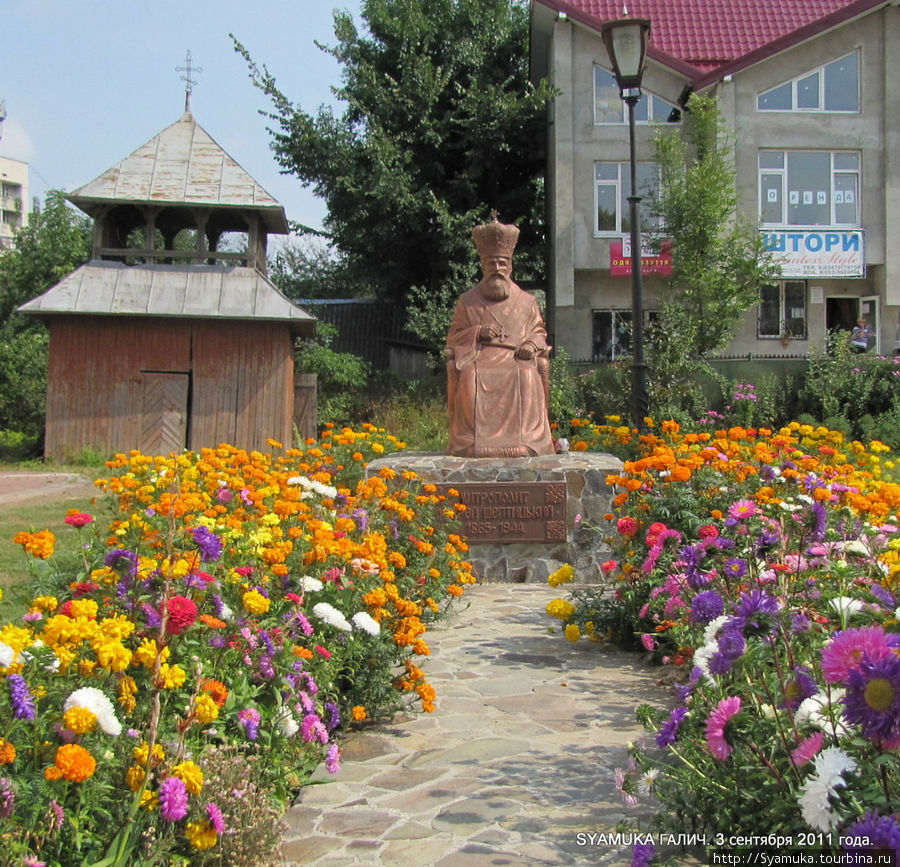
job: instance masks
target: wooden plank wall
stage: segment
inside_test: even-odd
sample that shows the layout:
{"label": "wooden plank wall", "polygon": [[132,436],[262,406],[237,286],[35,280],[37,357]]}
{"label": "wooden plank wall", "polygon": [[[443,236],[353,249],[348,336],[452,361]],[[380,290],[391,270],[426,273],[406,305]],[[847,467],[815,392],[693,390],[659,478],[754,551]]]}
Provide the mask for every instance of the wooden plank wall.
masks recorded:
{"label": "wooden plank wall", "polygon": [[288,324],[152,318],[68,316],[51,320],[45,456],[62,461],[89,446],[105,454],[142,448],[141,425],[143,410],[144,371],[191,373],[189,447],[194,449],[226,442],[248,449],[268,450],[267,437],[290,444],[293,430],[293,343]]}

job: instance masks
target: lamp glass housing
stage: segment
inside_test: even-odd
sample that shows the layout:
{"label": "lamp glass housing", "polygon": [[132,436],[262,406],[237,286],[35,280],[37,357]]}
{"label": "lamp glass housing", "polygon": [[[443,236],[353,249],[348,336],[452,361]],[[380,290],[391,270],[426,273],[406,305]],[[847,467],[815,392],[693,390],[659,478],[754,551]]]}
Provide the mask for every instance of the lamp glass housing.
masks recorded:
{"label": "lamp glass housing", "polygon": [[630,19],[626,18],[607,22],[601,30],[603,40],[613,66],[614,75],[621,91],[640,88],[644,67],[648,37],[650,29],[650,21],[646,19]]}

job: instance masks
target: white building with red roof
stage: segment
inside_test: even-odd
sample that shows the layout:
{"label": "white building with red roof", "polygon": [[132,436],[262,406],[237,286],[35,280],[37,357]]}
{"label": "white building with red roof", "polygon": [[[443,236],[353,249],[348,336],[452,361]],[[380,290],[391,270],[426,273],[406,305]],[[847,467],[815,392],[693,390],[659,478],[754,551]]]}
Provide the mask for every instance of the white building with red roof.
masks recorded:
{"label": "white building with red roof", "polygon": [[[628,15],[652,22],[641,99],[635,111],[639,193],[648,197],[657,182],[652,150],[653,123],[680,123],[685,101],[692,92],[715,94],[734,137],[734,158],[742,216],[759,226],[778,261],[781,279],[763,291],[758,308],[745,316],[729,350],[733,357],[772,359],[800,358],[824,346],[828,330],[850,327],[864,314],[877,333],[871,350],[890,355],[900,347],[900,48],[900,9],[896,0],[626,0]],[[630,269],[620,267],[628,250],[629,122],[600,34],[603,23],[623,17],[623,0],[532,0],[531,64],[534,78],[547,77],[559,91],[550,111],[547,184],[552,259],[548,284],[548,320],[555,342],[575,360],[608,361],[627,354],[631,315]],[[644,316],[651,316],[667,286],[665,262],[644,261]]]}

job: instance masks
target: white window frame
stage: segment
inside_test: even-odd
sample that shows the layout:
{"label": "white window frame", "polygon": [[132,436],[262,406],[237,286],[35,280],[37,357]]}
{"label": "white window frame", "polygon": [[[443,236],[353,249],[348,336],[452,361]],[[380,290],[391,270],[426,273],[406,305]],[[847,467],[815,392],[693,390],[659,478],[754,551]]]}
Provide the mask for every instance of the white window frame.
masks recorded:
{"label": "white window frame", "polygon": [[[608,238],[623,235],[627,230],[622,227],[627,216],[631,217],[627,212],[626,192],[630,185],[630,163],[612,160],[598,160],[593,163],[593,236],[599,238]],[[600,186],[608,186],[614,189],[616,198],[615,229],[600,229],[598,225],[599,191]],[[641,220],[642,234],[655,233],[659,230],[646,207],[642,205]],[[598,178],[598,167],[602,166],[616,165],[618,169],[616,178]],[[649,166],[657,166],[657,190],[659,182],[659,166],[649,161],[642,161],[637,164],[638,169]],[[640,190],[638,191],[646,203],[655,191]],[[639,188],[641,179],[639,174],[638,179]]]}
{"label": "white window frame", "polygon": [[[861,110],[861,80],[862,66],[859,48],[855,50],[815,68],[811,69],[796,77],[757,94],[757,111],[764,113],[781,113],[788,112],[819,113],[859,114]],[[825,75],[827,68],[855,55],[857,59],[857,96],[855,109],[838,109],[825,107]],[[818,105],[814,107],[799,107],[799,88],[804,81],[815,74],[819,75],[818,88]],[[764,96],[788,85],[791,87],[791,108],[765,108],[760,106],[760,101]]]}
{"label": "white window frame", "polygon": [[[679,106],[649,91],[642,90],[642,95],[635,108],[635,125],[648,125],[652,123],[680,123],[682,110]],[[620,113],[619,120],[604,120],[598,119],[598,73],[602,72],[612,77],[612,72],[598,64],[594,64],[593,71],[593,113],[594,126],[628,124],[628,117],[624,102],[621,98],[614,77],[613,82],[615,89],[614,99]],[[646,104],[647,114],[646,118],[638,118],[638,112]],[[653,119],[656,113],[668,115],[665,120]],[[673,110],[678,112],[677,119],[673,120],[668,119]]]}
{"label": "white window frame", "polygon": [[[758,151],[758,213],[761,227],[790,228],[808,227],[813,228],[825,227],[860,228],[862,209],[860,199],[862,160],[860,151],[836,151],[805,149],[767,149]],[[788,155],[801,153],[828,153],[830,162],[829,184],[827,192],[830,220],[826,223],[798,223],[789,221],[789,209],[791,205],[788,172]],[[837,204],[850,204],[836,201],[836,192],[842,199],[846,190],[836,190],[835,180],[839,176],[853,176],[856,180],[854,195],[856,215],[853,221],[842,222],[837,219],[836,208]],[[763,175],[775,175],[781,177],[781,221],[769,221],[763,220],[764,209],[772,203],[767,202],[768,188],[763,181]],[[782,154],[782,164],[780,168],[760,167],[763,154]],[[856,169],[836,168],[835,157],[844,155],[856,155]],[[820,191],[809,191],[816,195]]]}

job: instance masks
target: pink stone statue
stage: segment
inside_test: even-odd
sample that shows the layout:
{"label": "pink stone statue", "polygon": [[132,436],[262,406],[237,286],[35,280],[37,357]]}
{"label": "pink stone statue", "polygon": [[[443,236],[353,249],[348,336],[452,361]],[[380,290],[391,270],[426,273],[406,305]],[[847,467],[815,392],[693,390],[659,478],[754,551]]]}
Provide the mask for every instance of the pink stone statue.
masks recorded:
{"label": "pink stone statue", "polygon": [[444,350],[448,363],[449,454],[468,457],[522,457],[555,453],[548,417],[549,373],[549,347],[543,321],[536,300],[512,281],[512,257],[520,230],[514,226],[498,223],[495,213],[492,222],[474,228],[472,235],[481,259],[483,279],[458,300]]}

